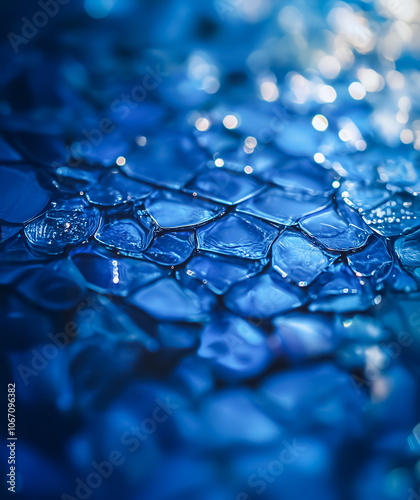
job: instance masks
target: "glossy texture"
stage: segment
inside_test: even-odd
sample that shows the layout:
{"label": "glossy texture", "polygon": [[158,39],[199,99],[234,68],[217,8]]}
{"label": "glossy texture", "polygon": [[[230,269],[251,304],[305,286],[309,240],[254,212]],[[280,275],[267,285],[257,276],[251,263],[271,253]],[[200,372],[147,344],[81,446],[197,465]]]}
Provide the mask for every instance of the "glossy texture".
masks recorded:
{"label": "glossy texture", "polygon": [[146,197],[154,190],[150,186],[130,179],[117,172],[107,172],[99,179],[98,183],[87,190],[86,196],[89,202],[95,205],[106,206],[114,206],[125,203],[129,201],[135,201]]}
{"label": "glossy texture", "polygon": [[85,205],[82,201],[74,200],[70,200],[62,203],[54,204],[47,212],[25,226],[25,234],[29,244],[33,249],[43,253],[52,254],[60,254],[69,246],[77,244],[87,240],[97,229],[99,222],[99,213],[95,208],[91,208]]}
{"label": "glossy texture", "polygon": [[305,293],[295,286],[289,284],[274,272],[252,278],[242,283],[236,285],[226,294],[226,305],[229,309],[242,316],[248,318],[269,318],[278,314],[298,308],[305,302]]}
{"label": "glossy texture", "polygon": [[113,220],[102,225],[98,230],[95,236],[96,240],[108,248],[114,249],[126,255],[133,256],[140,256],[142,251],[148,247],[153,237],[153,229],[148,222],[142,223],[129,219]]}
{"label": "glossy texture", "polygon": [[419,473],[419,306],[418,197],[420,193],[418,68],[420,12],[416,1],[311,1],[287,2],[266,0],[168,1],[97,0],[21,2],[1,3],[0,86],[0,178],[0,334],[2,380],[16,384],[17,443],[16,496],[33,500],[96,498],[103,500],[405,500],[417,498]]}
{"label": "glossy texture", "polygon": [[360,217],[356,214],[343,207],[340,211],[336,210],[331,206],[317,213],[305,217],[298,223],[303,231],[320,243],[326,248],[333,251],[347,251],[361,247],[365,244],[369,236],[369,231]]}
{"label": "glossy texture", "polygon": [[185,273],[190,276],[199,280],[209,288],[214,293],[218,295],[223,294],[234,284],[261,272],[264,266],[264,261],[256,261],[241,259],[209,253],[201,253],[192,258],[185,267]]}
{"label": "glossy texture", "polygon": [[272,243],[277,236],[278,232],[275,228],[250,216],[239,214],[230,214],[225,217],[204,227],[197,230],[198,249],[199,249],[227,255],[234,255],[245,258],[252,259],[260,259],[266,257]]}
{"label": "glossy texture", "polygon": [[145,206],[147,211],[156,223],[163,229],[173,229],[193,226],[205,223],[223,213],[224,209],[219,205],[214,204],[195,197],[179,193],[173,193],[166,191],[158,191],[145,201]]}
{"label": "glossy texture", "polygon": [[324,252],[299,232],[289,230],[285,230],[274,243],[272,249],[272,262],[273,268],[283,276],[288,278],[301,286],[308,286],[328,265],[334,259]]}
{"label": "glossy texture", "polygon": [[77,249],[71,253],[71,258],[86,281],[86,286],[95,292],[120,296],[125,296],[136,289],[163,276],[164,272],[154,264],[134,259],[122,258],[104,250],[98,246],[89,245]]}
{"label": "glossy texture", "polygon": [[254,196],[263,189],[264,184],[246,174],[239,175],[230,172],[225,169],[215,168],[211,169],[207,169],[202,172],[194,179],[187,184],[185,191],[189,193],[195,193],[200,196],[222,203],[230,205],[234,205]]}
{"label": "glossy texture", "polygon": [[198,293],[183,287],[176,281],[170,278],[157,281],[153,284],[143,288],[136,293],[130,298],[129,302],[138,307],[157,319],[178,321],[182,320],[190,322],[200,321],[206,318],[212,307],[214,300],[208,292],[200,291]]}
{"label": "glossy texture", "polygon": [[288,226],[292,225],[303,216],[318,211],[323,207],[328,204],[328,200],[323,197],[317,197],[306,195],[287,193],[289,192],[276,188],[271,188],[252,199],[241,204],[237,207],[237,211],[258,217],[268,221]]}

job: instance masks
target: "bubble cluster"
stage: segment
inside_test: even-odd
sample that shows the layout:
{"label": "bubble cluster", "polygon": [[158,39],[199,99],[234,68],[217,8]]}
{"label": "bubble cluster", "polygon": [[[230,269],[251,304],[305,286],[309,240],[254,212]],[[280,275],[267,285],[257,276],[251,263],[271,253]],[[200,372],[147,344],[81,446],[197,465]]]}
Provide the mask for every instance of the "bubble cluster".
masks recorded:
{"label": "bubble cluster", "polygon": [[[239,500],[291,498],[404,500],[415,497],[419,473],[419,386],[420,187],[419,6],[414,0],[333,2],[254,0],[122,2],[92,0],[67,3],[42,32],[20,44],[12,38],[20,54],[0,49],[5,73],[0,80],[0,308],[5,376],[17,381],[20,413],[19,490],[31,500],[77,497],[78,477],[91,491],[92,464],[103,463],[116,449],[125,460],[103,483],[98,498],[137,500]],[[18,8],[9,5],[12,18]]]}

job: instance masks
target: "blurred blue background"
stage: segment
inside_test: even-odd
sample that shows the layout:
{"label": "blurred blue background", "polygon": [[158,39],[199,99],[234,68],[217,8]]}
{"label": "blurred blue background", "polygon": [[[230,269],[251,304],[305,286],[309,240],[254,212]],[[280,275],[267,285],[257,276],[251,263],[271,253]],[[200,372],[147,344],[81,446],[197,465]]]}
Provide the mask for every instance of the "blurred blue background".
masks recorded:
{"label": "blurred blue background", "polygon": [[[0,309],[3,397],[8,383],[16,382],[17,496],[25,500],[123,499],[128,500],[372,500],[411,500],[420,498],[419,362],[420,194],[420,3],[416,0],[341,1],[287,0],[83,0],[20,1],[0,5]],[[2,445],[1,476],[6,479],[8,451]]]}

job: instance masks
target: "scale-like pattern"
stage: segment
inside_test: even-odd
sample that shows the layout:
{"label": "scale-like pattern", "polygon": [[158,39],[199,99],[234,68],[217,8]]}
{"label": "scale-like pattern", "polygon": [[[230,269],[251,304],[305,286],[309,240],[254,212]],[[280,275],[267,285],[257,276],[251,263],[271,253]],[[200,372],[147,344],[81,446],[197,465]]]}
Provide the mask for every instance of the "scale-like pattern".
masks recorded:
{"label": "scale-like pattern", "polygon": [[[3,376],[16,384],[18,453],[16,489],[24,500],[256,500],[417,500],[420,475],[420,370],[420,236],[419,5],[414,0],[337,2],[265,0],[159,1],[50,1],[61,11],[24,43],[10,36],[0,48],[0,313]],[[14,2],[7,2],[10,19],[23,19]]]}

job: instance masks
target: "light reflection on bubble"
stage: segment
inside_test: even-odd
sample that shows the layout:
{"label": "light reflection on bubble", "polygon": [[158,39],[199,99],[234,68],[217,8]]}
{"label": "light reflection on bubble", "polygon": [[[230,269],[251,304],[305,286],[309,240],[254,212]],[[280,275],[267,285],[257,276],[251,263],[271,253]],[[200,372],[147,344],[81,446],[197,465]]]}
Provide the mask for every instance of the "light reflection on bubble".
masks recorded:
{"label": "light reflection on bubble", "polygon": [[260,86],[260,91],[263,99],[268,102],[273,102],[277,100],[279,96],[279,92],[277,87],[275,83],[271,81],[264,81]]}
{"label": "light reflection on bubble", "polygon": [[398,71],[393,70],[393,71],[388,72],[386,76],[386,80],[391,89],[396,90],[403,89],[405,85],[405,79],[403,75],[403,74]]}
{"label": "light reflection on bubble", "polygon": [[196,120],[195,125],[197,129],[198,130],[203,132],[208,130],[210,126],[210,123],[208,119],[203,117],[201,117]]}
{"label": "light reflection on bubble", "polygon": [[411,109],[411,102],[409,97],[405,96],[404,96],[400,98],[398,102],[399,109],[403,112],[409,112]]}
{"label": "light reflection on bubble", "polygon": [[330,56],[326,55],[326,56],[322,57],[318,65],[320,71],[323,76],[329,79],[335,79],[339,74],[341,70],[341,66],[338,60],[334,56]]}
{"label": "light reflection on bubble", "polygon": [[291,33],[297,34],[301,32],[304,27],[304,19],[302,14],[300,10],[296,7],[292,5],[287,5],[281,9],[277,17],[279,24],[284,31]]}
{"label": "light reflection on bubble", "polygon": [[187,67],[187,75],[192,83],[197,89],[202,90],[209,94],[215,94],[220,89],[219,72],[218,68],[210,56],[204,52],[195,52],[189,57]]}
{"label": "light reflection on bubble", "polygon": [[337,94],[334,88],[334,87],[327,85],[323,85],[319,87],[318,93],[318,97],[321,102],[330,103],[334,102],[337,98]]}
{"label": "light reflection on bubble", "polygon": [[238,126],[239,122],[236,116],[232,115],[226,115],[223,120],[223,122],[224,126],[228,129],[234,129]]}
{"label": "light reflection on bubble", "polygon": [[366,95],[366,91],[362,84],[359,82],[352,82],[348,88],[348,90],[352,98],[356,100],[362,100]]}
{"label": "light reflection on bubble", "polygon": [[314,160],[315,162],[320,164],[324,162],[325,161],[325,157],[322,153],[318,152],[314,154]]}
{"label": "light reflection on bubble", "polygon": [[397,122],[401,124],[405,124],[408,122],[409,118],[409,116],[407,112],[403,111],[399,111],[396,116],[396,118]]}
{"label": "light reflection on bubble", "polygon": [[255,138],[250,136],[251,137],[247,137],[245,141],[245,144],[248,148],[253,149],[257,146],[257,140]]}
{"label": "light reflection on bubble", "polygon": [[365,141],[361,139],[357,140],[356,139],[355,145],[357,150],[360,151],[364,151],[367,147],[367,145]]}
{"label": "light reflection on bubble", "polygon": [[400,138],[402,143],[405,144],[410,144],[413,142],[414,138],[414,136],[412,130],[408,129],[403,129],[400,134]]}
{"label": "light reflection on bubble", "polygon": [[378,73],[374,70],[369,68],[359,68],[357,71],[357,75],[362,85],[367,92],[378,92],[382,90],[385,85],[385,81],[383,77]]}
{"label": "light reflection on bubble", "polygon": [[328,127],[328,121],[326,117],[322,115],[319,114],[313,117],[312,123],[313,127],[318,131],[325,131]]}
{"label": "light reflection on bubble", "polygon": [[218,91],[220,87],[220,83],[218,79],[216,77],[212,76],[206,76],[203,80],[203,89],[209,94],[214,94]]}
{"label": "light reflection on bubble", "polygon": [[144,136],[140,136],[136,138],[136,144],[141,147],[144,147],[147,143],[147,138]]}
{"label": "light reflection on bubble", "polygon": [[359,129],[356,125],[351,119],[347,118],[341,118],[338,123],[340,127],[339,134],[338,132],[339,137],[342,141],[347,143],[352,146],[354,146],[357,150],[361,151],[365,150],[367,145],[363,138]]}
{"label": "light reflection on bubble", "polygon": [[295,97],[294,101],[297,103],[305,103],[312,94],[313,90],[313,86],[311,82],[301,75],[296,73],[291,73],[288,75],[290,78],[290,86],[293,93]]}

